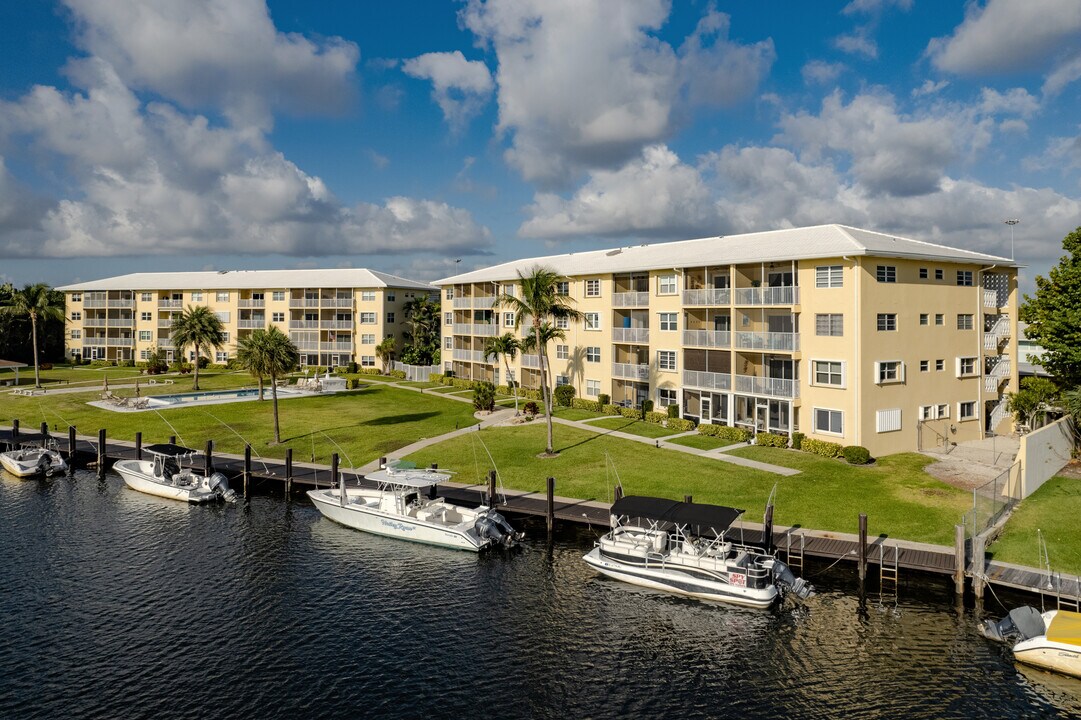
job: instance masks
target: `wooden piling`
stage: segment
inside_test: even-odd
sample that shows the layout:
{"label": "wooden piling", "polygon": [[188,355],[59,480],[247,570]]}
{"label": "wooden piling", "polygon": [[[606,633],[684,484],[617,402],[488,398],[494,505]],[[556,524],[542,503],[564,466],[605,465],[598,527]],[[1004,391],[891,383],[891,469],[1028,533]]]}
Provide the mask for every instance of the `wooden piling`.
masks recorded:
{"label": "wooden piling", "polygon": [[99,479],[104,479],[105,473],[106,451],[106,429],[99,429],[98,437],[97,468]]}
{"label": "wooden piling", "polygon": [[772,553],[773,543],[773,521],[774,507],[771,502],[766,508],[764,520],[763,537],[763,544],[766,554]]}
{"label": "wooden piling", "polygon": [[213,463],[212,459],[213,451],[213,440],[207,440],[204,456],[204,477],[209,478],[213,472]]}
{"label": "wooden piling", "polygon": [[[69,426],[68,431],[68,457],[70,461],[75,457],[76,449],[76,426]],[[69,466],[73,467],[75,463],[71,462]]]}
{"label": "wooden piling", "polygon": [[867,514],[860,513],[859,518],[858,564],[858,574],[861,585],[866,580],[867,564]]}
{"label": "wooden piling", "polygon": [[489,507],[495,508],[497,504],[496,495],[496,484],[497,474],[495,470],[490,470],[487,477],[488,483],[488,503]]}
{"label": "wooden piling", "polygon": [[135,434],[135,456],[136,460],[142,460],[142,432],[138,430]]}
{"label": "wooden piling", "polygon": [[250,498],[251,460],[252,449],[249,443],[245,445],[243,479],[243,493],[245,498]]}
{"label": "wooden piling", "polygon": [[438,465],[437,463],[433,463],[430,465],[430,469],[433,471],[439,470],[438,469]]}
{"label": "wooden piling", "polygon": [[290,497],[293,477],[293,469],[292,465],[293,461],[293,453],[292,448],[287,448],[285,458],[285,492],[286,498]]}
{"label": "wooden piling", "polygon": [[386,466],[387,461],[387,457],[380,457],[379,460],[379,468],[382,468]]}
{"label": "wooden piling", "polygon": [[965,527],[962,525],[955,525],[955,569],[954,573],[955,591],[958,596],[964,596],[965,578]]}
{"label": "wooden piling", "polygon": [[986,535],[982,533],[977,535],[973,538],[972,561],[972,566],[973,588],[976,599],[982,602],[986,585],[985,573],[986,565]]}
{"label": "wooden piling", "polygon": [[693,503],[693,496],[691,495],[686,495],[685,493],[683,500],[684,503],[691,504]]}
{"label": "wooden piling", "polygon": [[555,478],[550,476],[546,479],[546,493],[547,499],[546,514],[547,533],[551,536],[554,526],[554,500]]}
{"label": "wooden piling", "polygon": [[18,440],[20,432],[20,420],[16,418],[12,420],[12,438],[13,442]]}
{"label": "wooden piling", "polygon": [[614,491],[614,500],[617,501],[621,499],[624,495],[622,485],[616,485]]}
{"label": "wooden piling", "polygon": [[333,453],[331,457],[331,472],[330,485],[332,489],[339,480],[339,457],[338,453]]}
{"label": "wooden piling", "polygon": [[43,441],[49,437],[49,430],[47,421],[42,421],[40,428],[40,432],[42,436]]}
{"label": "wooden piling", "polygon": [[169,437],[169,443],[175,445],[176,443],[176,436],[174,435]]}

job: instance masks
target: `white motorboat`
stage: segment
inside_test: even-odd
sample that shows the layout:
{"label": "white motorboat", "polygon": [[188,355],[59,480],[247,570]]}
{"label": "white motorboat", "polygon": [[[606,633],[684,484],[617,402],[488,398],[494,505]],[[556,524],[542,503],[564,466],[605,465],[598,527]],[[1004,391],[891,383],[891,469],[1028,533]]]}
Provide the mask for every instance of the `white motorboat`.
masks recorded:
{"label": "white motorboat", "polygon": [[206,477],[182,466],[183,461],[197,455],[198,451],[173,444],[156,444],[144,448],[144,452],[151,455],[151,459],[117,461],[112,467],[124,480],[128,487],[141,492],[161,497],[185,501],[196,504],[220,500],[233,500],[236,494],[229,489],[227,478],[219,472]]}
{"label": "white motorboat", "polygon": [[734,508],[640,496],[627,496],[616,500],[611,509],[611,531],[601,537],[593,550],[583,558],[586,562],[604,575],[640,586],[744,606],[765,608],[789,593],[804,600],[814,594],[812,586],[794,575],[785,563],[759,548],[735,544],[725,539],[725,534],[744,511]]}
{"label": "white motorboat", "polygon": [[68,466],[57,447],[55,441],[49,440],[41,446],[26,446],[0,454],[0,466],[9,473],[18,477],[28,477],[39,475],[49,476],[66,471]]}
{"label": "white motorboat", "polygon": [[1081,678],[1081,613],[1059,610],[1053,610],[1041,613],[1033,607],[1024,606],[1011,610],[1006,617],[998,621],[986,620],[982,627],[983,634],[991,639],[1011,644],[1014,656],[1017,661],[1043,669]]}
{"label": "white motorboat", "polygon": [[375,488],[346,488],[344,482],[337,488],[310,490],[308,495],[321,513],[329,519],[351,528],[375,534],[456,549],[479,551],[496,545],[513,546],[521,537],[497,511],[485,506],[470,509],[435,496],[435,486],[450,479],[450,472],[416,468],[410,463],[398,461],[387,464],[382,470],[365,475],[366,479],[377,484]]}

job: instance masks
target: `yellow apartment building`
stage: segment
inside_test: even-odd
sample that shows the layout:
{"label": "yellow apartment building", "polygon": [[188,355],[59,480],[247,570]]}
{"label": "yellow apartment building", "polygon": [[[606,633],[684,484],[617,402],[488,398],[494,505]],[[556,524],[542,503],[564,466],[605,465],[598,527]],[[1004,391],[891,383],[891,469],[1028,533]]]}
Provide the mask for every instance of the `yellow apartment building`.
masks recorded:
{"label": "yellow apartment building", "polygon": [[[503,361],[484,357],[485,340],[514,330],[513,314],[495,304],[500,293],[515,293],[518,276],[541,264],[566,277],[561,289],[584,315],[582,322],[562,322],[566,338],[548,346],[553,385],[572,384],[578,397],[593,399],[607,393],[614,403],[637,405],[650,398],[659,409],[676,404],[685,418],[783,434],[799,431],[812,438],[866,447],[876,456],[982,438],[985,432],[1009,430],[1004,393],[1017,390],[1017,265],[1008,259],[840,225],[827,225],[523,259],[438,280],[442,298],[444,370],[462,378],[502,382]],[[518,355],[511,371],[524,387],[539,387],[541,379],[536,355]]]}
{"label": "yellow apartment building", "polygon": [[[225,363],[234,352],[237,340],[255,330],[276,326],[298,345],[302,366],[341,366],[354,361],[365,367],[377,367],[375,348],[385,337],[395,336],[401,349],[405,303],[417,297],[433,297],[437,290],[430,285],[367,269],[305,269],[293,270],[135,273],[61,287],[66,299],[66,354],[72,358],[143,361],[155,346],[164,350],[171,362],[176,353],[169,336],[173,317],[189,306],[206,305],[221,319],[225,328],[224,346],[209,358],[211,362]],[[188,347],[186,361],[194,360],[194,350]]]}

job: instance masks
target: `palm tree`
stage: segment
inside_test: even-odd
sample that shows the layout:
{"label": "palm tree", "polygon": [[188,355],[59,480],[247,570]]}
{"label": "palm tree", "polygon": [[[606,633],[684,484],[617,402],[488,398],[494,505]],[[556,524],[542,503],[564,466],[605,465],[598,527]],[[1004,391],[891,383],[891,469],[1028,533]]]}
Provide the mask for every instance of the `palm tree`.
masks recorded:
{"label": "palm tree", "polygon": [[387,374],[388,365],[393,359],[395,351],[396,340],[393,336],[389,336],[376,346],[375,351],[377,357],[380,358],[383,364],[383,374]]}
{"label": "palm tree", "polygon": [[559,284],[566,280],[551,268],[536,265],[526,274],[517,272],[521,291],[519,296],[503,293],[497,297],[495,307],[504,307],[514,311],[516,329],[520,328],[528,316],[533,330],[532,334],[542,341],[535,344],[542,380],[541,384],[547,425],[547,455],[554,455],[553,444],[551,389],[547,381],[546,344],[542,330],[544,323],[556,318],[566,318],[570,320],[580,320],[582,313],[571,306],[572,300],[558,292]]}
{"label": "palm tree", "polygon": [[277,379],[295,369],[299,361],[299,350],[289,338],[277,327],[272,325],[268,330],[256,330],[249,336],[238,341],[236,360],[260,380],[260,400],[263,400],[263,377],[269,378],[272,392],[274,427],[274,444],[280,443],[279,416],[277,390]]}
{"label": "palm tree", "polygon": [[[406,341],[406,345],[401,354],[404,362],[414,362],[419,365],[431,365],[435,351],[439,348],[440,307],[427,296],[421,296],[407,301],[403,307],[404,323],[409,328],[402,333]],[[406,360],[407,353],[412,360]]]}
{"label": "palm tree", "polygon": [[512,386],[515,402],[515,414],[518,415],[518,398],[517,387],[511,377],[509,361],[514,359],[522,346],[512,333],[506,333],[501,336],[488,338],[485,342],[483,351],[485,360],[490,357],[498,359],[501,355],[505,365],[508,385]]}
{"label": "palm tree", "polygon": [[538,336],[540,340],[539,344],[545,360],[544,364],[545,368],[543,372],[542,384],[551,387],[549,370],[551,369],[547,354],[547,347],[550,342],[558,339],[565,340],[567,335],[564,330],[554,327],[550,322],[546,321],[539,327],[539,334],[532,328],[520,344],[524,352],[535,352],[538,347]]}
{"label": "palm tree", "polygon": [[198,390],[199,362],[203,348],[220,349],[224,344],[223,338],[224,328],[222,321],[207,306],[197,306],[193,307],[189,305],[186,310],[173,317],[170,334],[174,346],[181,354],[181,362],[183,362],[183,349],[192,344],[195,350],[193,390]]}
{"label": "palm tree", "polygon": [[35,387],[40,389],[38,335],[37,331],[39,319],[43,321],[54,320],[64,321],[64,309],[62,305],[55,304],[51,296],[51,289],[44,283],[26,285],[23,290],[12,290],[10,303],[0,309],[5,314],[15,316],[28,316],[31,322],[35,380]]}

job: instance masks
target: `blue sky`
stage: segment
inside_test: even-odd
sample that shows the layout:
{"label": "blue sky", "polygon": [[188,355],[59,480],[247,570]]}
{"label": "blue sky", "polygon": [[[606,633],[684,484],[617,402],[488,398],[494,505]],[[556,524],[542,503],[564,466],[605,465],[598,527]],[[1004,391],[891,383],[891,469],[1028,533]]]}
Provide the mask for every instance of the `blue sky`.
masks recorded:
{"label": "blue sky", "polygon": [[1062,237],[1081,224],[1081,4],[1074,0],[853,0],[849,2],[685,2],[594,0],[346,3],[293,0],[64,0],[0,5],[0,280],[61,284],[127,272],[158,270],[365,266],[426,280],[521,256],[835,222],[1009,256],[1011,235],[1003,220],[1016,216],[1016,256],[1027,265],[1024,286],[1059,258]]}

